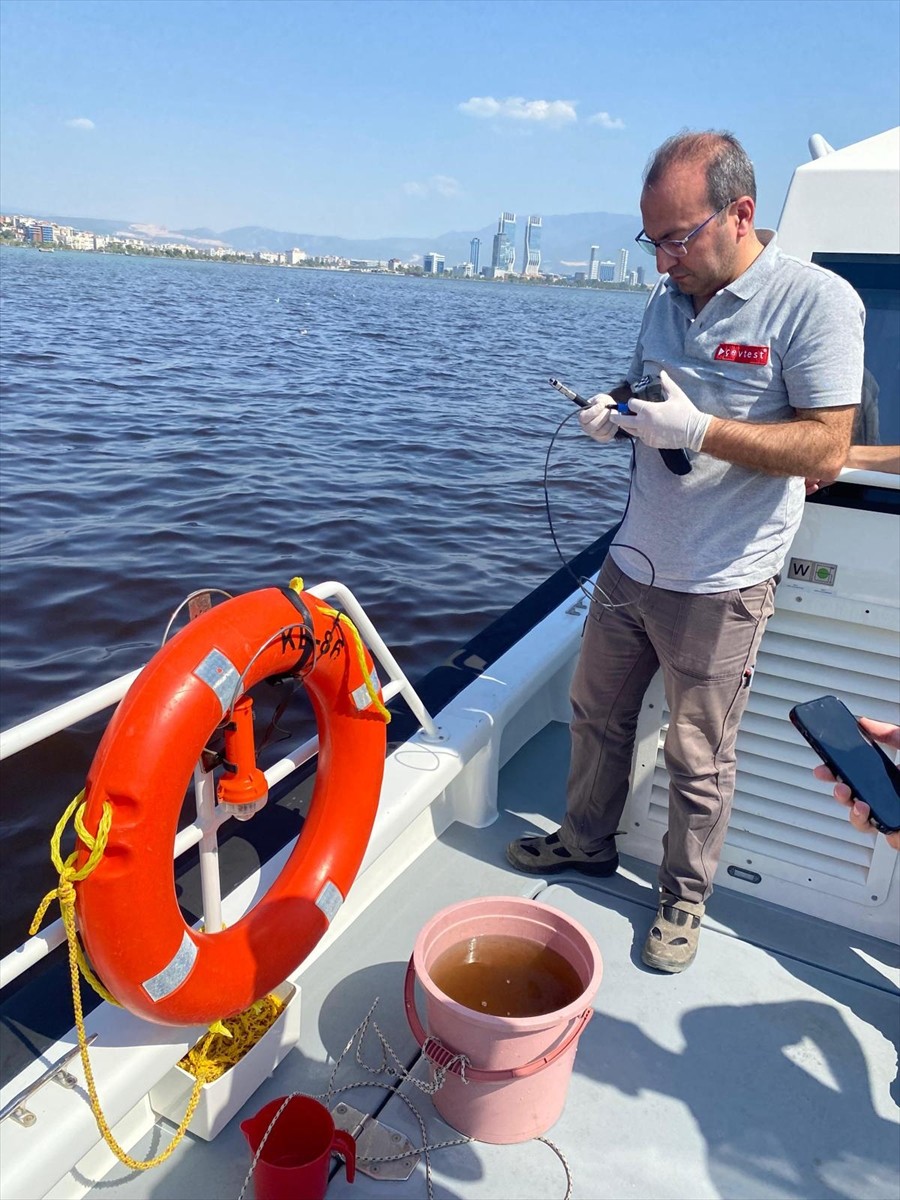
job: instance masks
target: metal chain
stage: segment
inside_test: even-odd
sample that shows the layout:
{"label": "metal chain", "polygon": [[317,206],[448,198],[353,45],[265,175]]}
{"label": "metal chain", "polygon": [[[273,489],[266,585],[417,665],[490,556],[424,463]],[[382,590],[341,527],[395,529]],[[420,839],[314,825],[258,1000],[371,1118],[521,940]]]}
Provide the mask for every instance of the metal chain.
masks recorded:
{"label": "metal chain", "polygon": [[[379,1000],[376,996],[368,1012],[347,1043],[336,1060],[325,1092],[315,1094],[313,1098],[329,1104],[338,1094],[363,1087],[379,1087],[397,1096],[405,1103],[418,1124],[421,1136],[422,1147],[392,1155],[357,1158],[360,1163],[386,1163],[420,1155],[424,1156],[427,1200],[434,1200],[431,1158],[432,1151],[468,1144],[474,1139],[465,1136],[436,1143],[429,1143],[424,1119],[413,1103],[400,1089],[408,1083],[429,1095],[434,1095],[444,1084],[447,1072],[456,1060],[460,1062],[463,1082],[467,1083],[464,1073],[468,1060],[465,1055],[458,1055],[444,1067],[433,1066],[434,1079],[431,1083],[415,1077],[399,1058],[372,1017]],[[335,1081],[343,1060],[355,1046],[355,1062],[365,1072],[373,1076],[388,1075],[397,1080],[396,1084],[363,1080],[335,1087]],[[304,1093],[292,1092],[283,1102],[273,1117],[254,1155],[237,1200],[242,1200],[265,1144],[278,1119],[293,1097]],[[371,1023],[381,1047],[381,1065],[373,1067],[361,1058],[362,1045]],[[562,1151],[550,1140],[542,1136],[534,1139],[548,1146],[560,1160],[566,1175],[567,1186],[563,1200],[571,1200],[573,1181],[569,1165]]]}

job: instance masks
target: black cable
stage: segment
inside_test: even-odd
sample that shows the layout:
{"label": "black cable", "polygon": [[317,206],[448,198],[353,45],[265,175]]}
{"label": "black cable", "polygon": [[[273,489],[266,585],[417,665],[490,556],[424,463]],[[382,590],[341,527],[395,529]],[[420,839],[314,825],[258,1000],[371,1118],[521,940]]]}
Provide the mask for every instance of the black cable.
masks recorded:
{"label": "black cable", "polygon": [[[548,484],[550,459],[553,447],[558,436],[568,421],[579,413],[576,409],[561,421],[550,439],[545,460],[543,478],[543,488],[546,513],[550,535],[557,553],[564,567],[575,581],[582,594],[590,601],[596,601],[599,606],[610,610],[631,605],[634,601],[625,602],[618,604],[611,601],[596,583],[594,596],[584,586],[586,580],[577,576],[560,548],[553,525]],[[636,459],[633,439],[629,439],[631,443],[631,467],[627,499],[620,523],[624,522],[630,504],[632,484],[636,468]],[[616,542],[612,544],[630,550],[644,558],[648,564],[651,577],[648,585],[653,587],[655,579],[655,568],[649,557],[639,548],[623,543]],[[605,598],[601,600],[596,597],[598,593]]]}

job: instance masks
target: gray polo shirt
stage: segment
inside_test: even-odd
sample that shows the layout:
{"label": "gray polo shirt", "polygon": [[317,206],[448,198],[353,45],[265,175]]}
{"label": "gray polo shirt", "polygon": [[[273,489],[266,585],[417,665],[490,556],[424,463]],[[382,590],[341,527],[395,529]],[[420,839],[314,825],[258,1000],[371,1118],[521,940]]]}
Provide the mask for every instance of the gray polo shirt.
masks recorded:
{"label": "gray polo shirt", "polygon": [[[667,277],[656,287],[648,302],[628,379],[631,384],[664,368],[700,410],[720,417],[769,424],[791,419],[793,410],[859,404],[862,389],[864,308],[853,288],[832,272],[781,253],[770,230],[756,231],[766,248],[741,276],[710,299],[698,315],[691,300]],[[692,471],[683,477],[669,473],[658,452],[635,440],[635,468],[627,515],[611,549],[612,558],[627,575],[643,583],[652,582],[647,557],[653,564],[655,586],[690,593],[717,592],[751,586],[779,573],[801,518],[805,495],[803,478],[766,475],[701,453],[691,453]]]}

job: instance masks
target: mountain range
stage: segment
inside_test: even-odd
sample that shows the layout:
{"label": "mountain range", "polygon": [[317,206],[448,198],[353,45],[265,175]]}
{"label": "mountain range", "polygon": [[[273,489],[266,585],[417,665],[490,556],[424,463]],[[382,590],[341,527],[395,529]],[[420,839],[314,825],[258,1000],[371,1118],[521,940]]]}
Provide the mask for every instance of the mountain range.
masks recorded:
{"label": "mountain range", "polygon": [[[254,225],[217,232],[207,228],[171,230],[153,224],[85,217],[42,214],[42,219],[107,236],[132,236],[153,243],[180,242],[201,250],[220,245],[239,251],[285,251],[297,246],[311,256],[334,255],[350,259],[399,259],[405,262],[420,260],[429,250],[444,255],[449,267],[469,260],[471,238],[480,238],[480,266],[490,265],[495,224],[471,231],[451,231],[432,237],[412,237],[346,238],[338,236],[275,230]],[[640,227],[640,216],[599,212],[544,216],[541,241],[541,264],[544,271],[568,274],[588,264],[591,245],[598,245],[601,259],[614,260],[620,248],[626,248],[633,264],[638,253],[632,240]],[[523,262],[524,226],[528,216],[520,216],[516,232],[516,267],[520,269]],[[27,213],[33,210],[3,206],[3,213]]]}

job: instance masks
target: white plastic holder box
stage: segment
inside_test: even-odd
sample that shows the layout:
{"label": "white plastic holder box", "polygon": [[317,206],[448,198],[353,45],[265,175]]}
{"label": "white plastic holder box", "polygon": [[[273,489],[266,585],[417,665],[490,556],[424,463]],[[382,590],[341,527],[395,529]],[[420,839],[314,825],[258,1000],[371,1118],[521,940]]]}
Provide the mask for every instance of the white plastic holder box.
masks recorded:
{"label": "white plastic holder box", "polygon": [[[300,992],[297,986],[287,982],[272,990],[272,994],[284,1001],[282,1011],[260,1040],[232,1067],[217,1079],[202,1086],[198,1104],[189,1126],[189,1132],[207,1141],[214,1139],[250,1097],[272,1073],[291,1048],[297,1044],[300,1031]],[[149,1096],[150,1104],[155,1113],[178,1125],[183,1119],[196,1078],[176,1064],[151,1090]]]}

